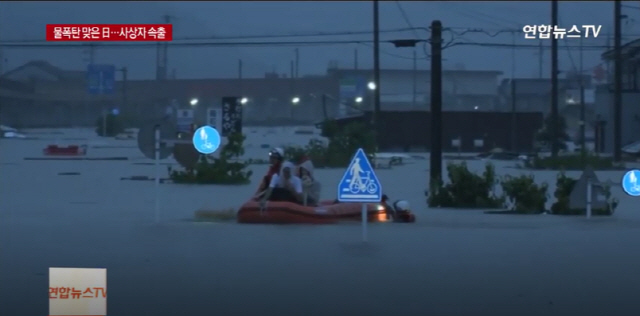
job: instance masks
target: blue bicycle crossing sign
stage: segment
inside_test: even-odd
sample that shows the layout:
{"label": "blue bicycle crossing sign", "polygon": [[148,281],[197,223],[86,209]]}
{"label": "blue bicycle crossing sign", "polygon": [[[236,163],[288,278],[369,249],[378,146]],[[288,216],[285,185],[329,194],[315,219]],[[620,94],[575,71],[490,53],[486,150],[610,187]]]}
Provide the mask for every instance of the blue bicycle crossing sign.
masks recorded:
{"label": "blue bicycle crossing sign", "polygon": [[343,202],[370,203],[376,203],[381,201],[382,195],[382,188],[380,182],[375,174],[371,165],[365,153],[362,149],[358,149],[338,186],[338,201]]}

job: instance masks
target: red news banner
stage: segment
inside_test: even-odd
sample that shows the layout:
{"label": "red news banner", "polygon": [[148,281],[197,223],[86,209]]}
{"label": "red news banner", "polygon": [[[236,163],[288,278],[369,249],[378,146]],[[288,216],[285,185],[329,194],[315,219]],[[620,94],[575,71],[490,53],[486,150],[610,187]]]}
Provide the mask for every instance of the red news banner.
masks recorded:
{"label": "red news banner", "polygon": [[172,24],[46,24],[46,41],[95,41],[99,42],[108,41],[172,41]]}

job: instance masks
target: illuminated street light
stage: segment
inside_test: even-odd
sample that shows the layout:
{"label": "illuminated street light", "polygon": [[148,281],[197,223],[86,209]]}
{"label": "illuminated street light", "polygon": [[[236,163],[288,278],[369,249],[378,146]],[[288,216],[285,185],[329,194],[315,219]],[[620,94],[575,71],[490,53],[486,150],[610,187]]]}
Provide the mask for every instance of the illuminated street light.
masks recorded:
{"label": "illuminated street light", "polygon": [[363,98],[361,97],[356,97],[355,100],[356,103],[361,103],[363,100]]}
{"label": "illuminated street light", "polygon": [[300,98],[299,97],[295,97],[292,99],[292,103],[295,104],[299,103],[300,102]]}
{"label": "illuminated street light", "polygon": [[195,106],[197,105],[199,100],[196,98],[194,98],[190,100],[190,104],[191,106]]}
{"label": "illuminated street light", "polygon": [[376,86],[375,82],[369,82],[368,85],[368,89],[371,90],[376,90]]}
{"label": "illuminated street light", "polygon": [[240,102],[242,103],[240,104],[245,104],[249,101],[248,98],[244,97],[243,97]]}

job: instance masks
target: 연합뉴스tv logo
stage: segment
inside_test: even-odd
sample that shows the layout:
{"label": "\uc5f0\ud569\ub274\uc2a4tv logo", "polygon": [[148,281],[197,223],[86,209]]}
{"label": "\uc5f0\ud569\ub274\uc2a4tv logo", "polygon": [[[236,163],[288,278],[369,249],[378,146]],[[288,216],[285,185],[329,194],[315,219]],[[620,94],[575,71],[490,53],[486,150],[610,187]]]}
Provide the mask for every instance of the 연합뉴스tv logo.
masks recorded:
{"label": "\uc5f0\ud569\ub274\uc2a4tv logo", "polygon": [[49,316],[70,316],[74,315],[97,316],[106,316],[107,284],[106,279],[107,273],[106,269],[94,268],[49,268]]}

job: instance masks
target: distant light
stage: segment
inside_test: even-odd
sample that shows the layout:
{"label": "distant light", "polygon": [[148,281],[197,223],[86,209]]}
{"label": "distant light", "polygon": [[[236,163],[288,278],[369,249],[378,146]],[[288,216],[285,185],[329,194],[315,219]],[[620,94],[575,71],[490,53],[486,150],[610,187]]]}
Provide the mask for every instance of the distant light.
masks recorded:
{"label": "distant light", "polygon": [[199,100],[196,98],[194,98],[190,100],[190,105],[192,106],[196,106],[198,104]]}
{"label": "distant light", "polygon": [[117,116],[118,114],[119,116],[119,109],[115,108],[113,109],[112,110],[112,114]]}
{"label": "distant light", "polygon": [[240,104],[245,104],[249,101],[248,98],[244,97],[243,97],[240,102],[242,103]]}
{"label": "distant light", "polygon": [[371,90],[376,90],[376,86],[377,87],[375,83],[376,82],[369,82],[368,85],[368,89]]}
{"label": "distant light", "polygon": [[479,107],[478,106],[474,106],[474,110],[478,110]]}
{"label": "distant light", "polygon": [[570,97],[566,99],[566,103],[569,104],[575,104],[578,102],[572,97]]}
{"label": "distant light", "polygon": [[292,99],[292,103],[295,104],[299,103],[300,102],[300,98],[299,97],[295,97]]}
{"label": "distant light", "polygon": [[356,103],[361,103],[363,100],[363,98],[361,97],[356,97],[355,100]]}

